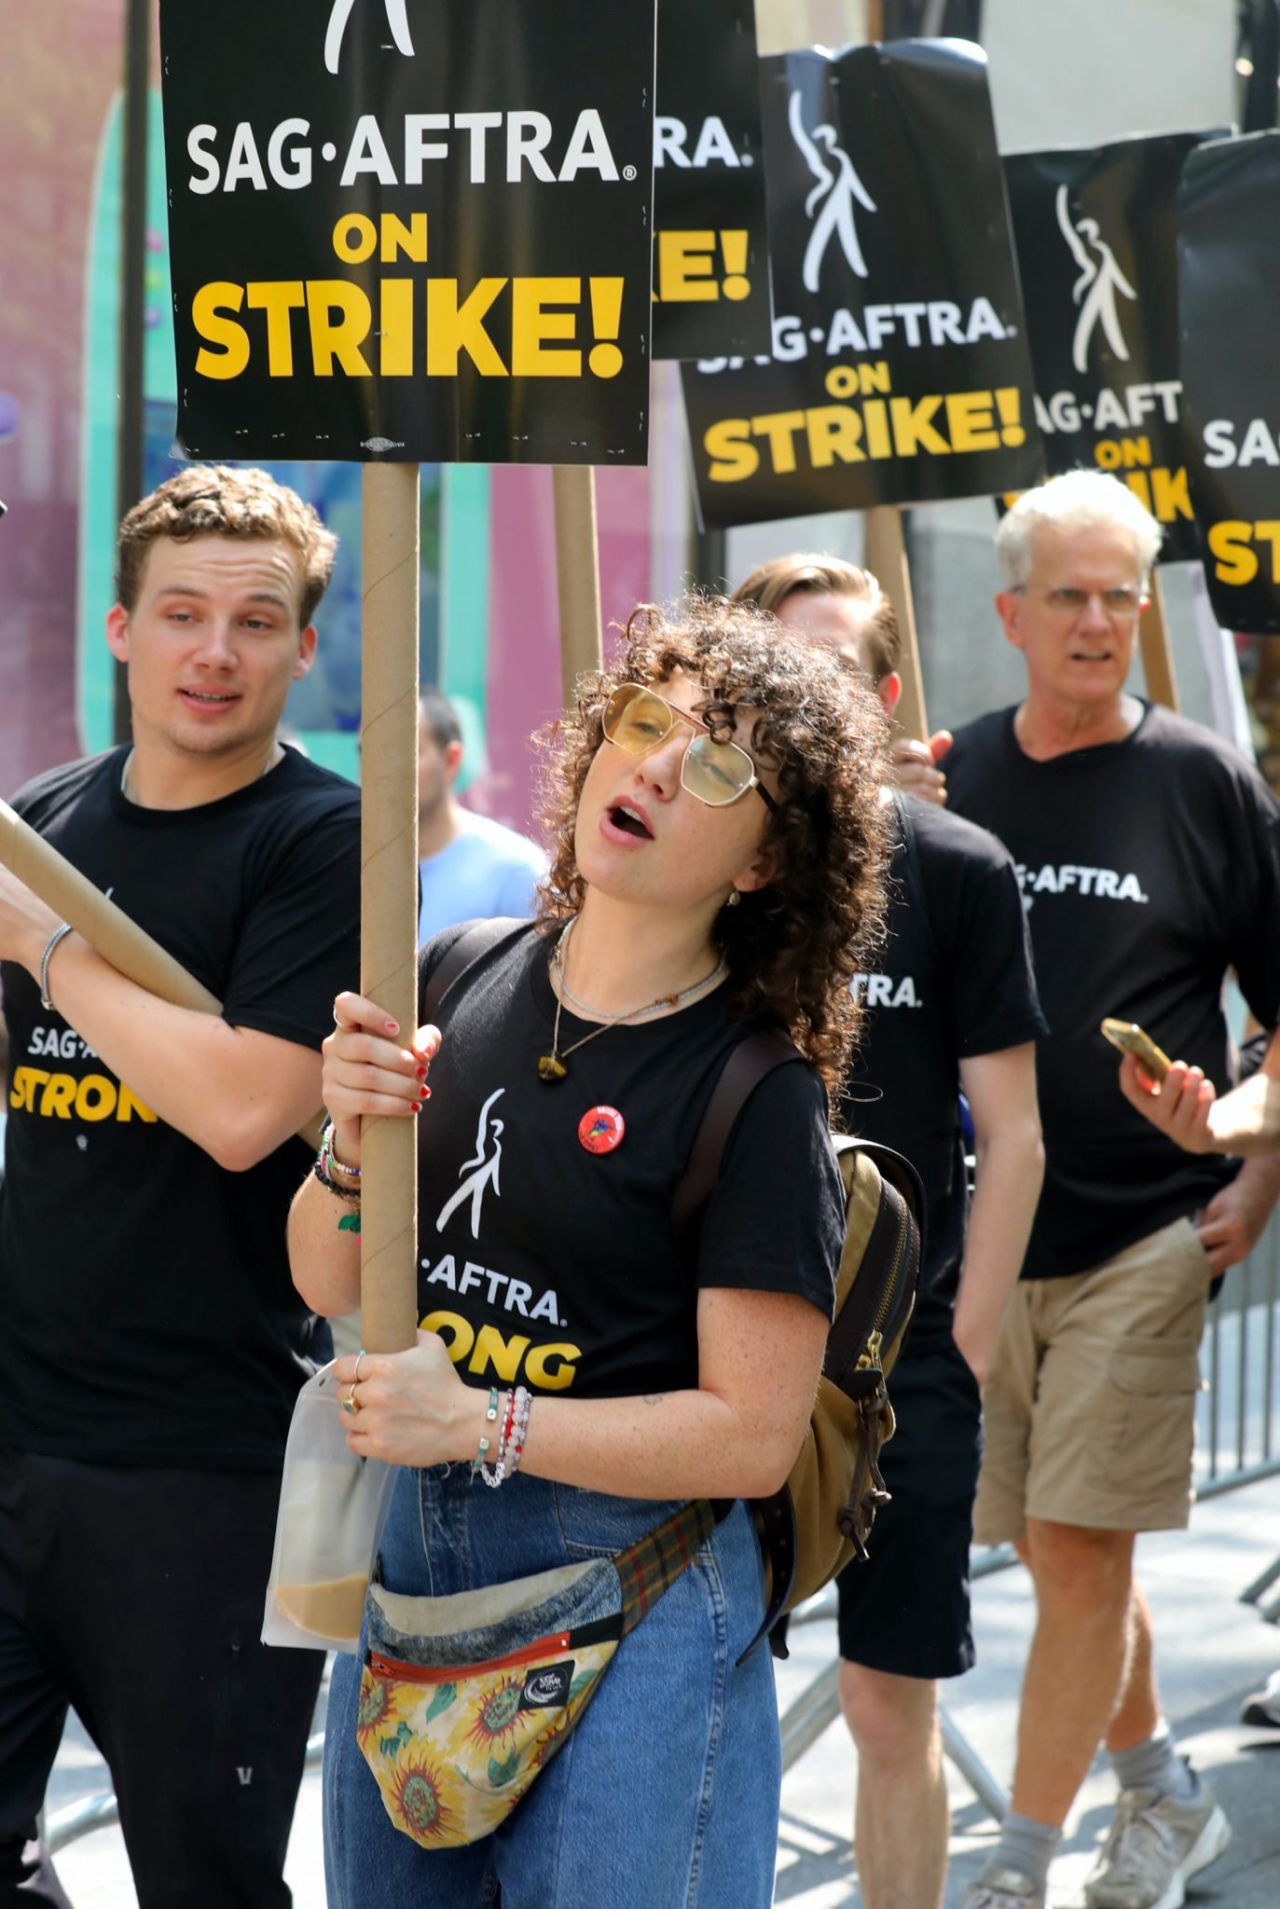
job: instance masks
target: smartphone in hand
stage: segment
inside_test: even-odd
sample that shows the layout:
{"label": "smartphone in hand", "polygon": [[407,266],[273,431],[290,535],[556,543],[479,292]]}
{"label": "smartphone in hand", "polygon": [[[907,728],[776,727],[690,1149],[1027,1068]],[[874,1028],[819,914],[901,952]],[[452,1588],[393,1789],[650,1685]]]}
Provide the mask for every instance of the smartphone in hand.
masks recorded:
{"label": "smartphone in hand", "polygon": [[1120,1052],[1134,1056],[1150,1078],[1158,1083],[1163,1081],[1172,1064],[1168,1057],[1139,1024],[1109,1017],[1101,1022],[1101,1033]]}

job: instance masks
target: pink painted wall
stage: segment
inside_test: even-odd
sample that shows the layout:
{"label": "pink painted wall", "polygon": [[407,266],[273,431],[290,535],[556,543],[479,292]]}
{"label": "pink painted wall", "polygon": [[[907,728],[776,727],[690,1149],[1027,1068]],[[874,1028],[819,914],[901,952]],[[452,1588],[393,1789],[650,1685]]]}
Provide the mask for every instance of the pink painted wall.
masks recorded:
{"label": "pink painted wall", "polygon": [[[551,472],[542,468],[496,467],[492,473],[488,679],[488,758],[496,796],[508,816],[533,816],[536,807],[534,757],[527,744],[530,732],[559,714],[562,701]],[[647,469],[601,470],[597,476],[602,615],[608,645],[611,623],[623,624],[636,605],[650,598],[652,573],[648,473]]]}
{"label": "pink painted wall", "polygon": [[5,6],[0,72],[0,251],[4,292],[0,300],[0,494],[10,511],[0,524],[0,793],[8,794],[33,773],[78,753],[74,708],[79,431],[86,229],[98,139],[121,65],[121,0],[44,0]]}

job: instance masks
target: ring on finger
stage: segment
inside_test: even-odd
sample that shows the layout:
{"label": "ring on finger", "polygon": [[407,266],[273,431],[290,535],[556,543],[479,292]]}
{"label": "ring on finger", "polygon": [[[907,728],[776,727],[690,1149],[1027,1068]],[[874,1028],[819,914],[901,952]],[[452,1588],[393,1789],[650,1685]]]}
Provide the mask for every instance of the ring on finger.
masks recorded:
{"label": "ring on finger", "polygon": [[365,1356],[365,1351],[362,1347],[357,1353],[355,1369],[352,1382],[353,1389],[360,1381],[360,1369],[361,1363]]}
{"label": "ring on finger", "polygon": [[354,1381],[348,1397],[342,1401],[342,1406],[345,1411],[354,1416],[361,1410],[355,1395],[356,1389]]}

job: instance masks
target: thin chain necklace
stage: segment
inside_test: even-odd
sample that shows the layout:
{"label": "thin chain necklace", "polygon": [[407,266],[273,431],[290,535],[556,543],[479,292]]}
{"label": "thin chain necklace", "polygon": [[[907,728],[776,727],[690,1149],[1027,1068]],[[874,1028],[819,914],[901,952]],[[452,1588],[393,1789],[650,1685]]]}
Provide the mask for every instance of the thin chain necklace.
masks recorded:
{"label": "thin chain necklace", "polygon": [[571,994],[564,977],[564,950],[575,923],[572,919],[554,948],[552,957],[557,972],[558,986],[551,1052],[538,1057],[537,1070],[540,1079],[547,1083],[555,1083],[568,1076],[567,1058],[581,1047],[613,1027],[632,1021],[660,1007],[673,1009],[690,997],[718,982],[728,969],[723,955],[713,970],[696,982],[676,993],[662,995],[644,1006],[608,1017],[600,1025],[565,1048],[559,1047],[562,1008],[566,999],[586,1014],[594,1017],[595,1011]]}

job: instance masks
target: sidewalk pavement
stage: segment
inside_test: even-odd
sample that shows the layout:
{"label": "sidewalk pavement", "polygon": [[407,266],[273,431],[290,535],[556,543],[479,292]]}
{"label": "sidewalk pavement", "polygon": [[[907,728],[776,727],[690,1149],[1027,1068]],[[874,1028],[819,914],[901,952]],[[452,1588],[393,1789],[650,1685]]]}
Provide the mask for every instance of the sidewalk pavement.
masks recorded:
{"label": "sidewalk pavement", "polygon": [[[1240,1703],[1280,1662],[1280,1632],[1238,1601],[1239,1592],[1280,1552],[1280,1477],[1228,1494],[1197,1507],[1191,1534],[1164,1534],[1139,1541],[1139,1575],[1153,1609],[1163,1702],[1180,1744],[1214,1787],[1235,1829],[1229,1850],[1195,1883],[1189,1901],[1209,1909],[1280,1909],[1280,1733],[1238,1725]],[[785,1778],[776,1903],[791,1909],[850,1909],[859,1902],[850,1845],[856,1757],[838,1720]],[[1018,1688],[1034,1615],[1026,1575],[1017,1567],[979,1581],[975,1589],[978,1665],[943,1691],[950,1715],[1001,1783],[1007,1786],[1012,1766]],[[58,1857],[59,1872],[76,1909],[137,1909],[119,1831],[108,1828],[70,1846]],[[1052,1909],[1079,1909],[1083,1879],[1108,1820],[1114,1785],[1100,1758],[1077,1802],[1051,1882]],[[994,1825],[950,1769],[953,1816],[952,1860],[945,1909],[957,1909],[965,1886],[978,1873],[994,1839]],[[324,1909],[318,1774],[306,1778],[290,1847],[288,1874],[298,1909]],[[68,1728],[48,1802],[52,1812],[106,1784],[105,1771],[73,1718]],[[784,1711],[835,1654],[834,1624],[824,1621],[799,1630],[789,1663],[779,1667],[779,1702]],[[554,1909],[608,1909],[608,1905],[564,1904]]]}
{"label": "sidewalk pavement", "polygon": [[[1234,1828],[1233,1842],[1221,1858],[1194,1883],[1188,1901],[1210,1909],[1280,1909],[1280,1732],[1239,1725],[1240,1702],[1280,1664],[1280,1629],[1261,1622],[1255,1608],[1238,1603],[1239,1593],[1280,1551],[1280,1479],[1271,1479],[1199,1505],[1189,1534],[1156,1534],[1138,1541],[1138,1575],[1153,1610],[1161,1697],[1180,1747],[1213,1786]],[[837,1722],[785,1778],[776,1902],[791,1909],[845,1909],[859,1902],[849,1843],[856,1762],[842,1723]],[[948,1713],[1002,1785],[1007,1789],[1013,1766],[1018,1691],[1035,1613],[1026,1574],[1016,1565],[975,1584],[976,1667],[942,1689]],[[1116,1787],[1101,1755],[1079,1796],[1051,1876],[1051,1909],[1078,1909],[1084,1879],[1108,1823]],[[951,1767],[952,1855],[944,1909],[958,1909],[966,1885],[978,1875],[994,1842],[995,1826]],[[805,1628],[779,1683],[783,1710],[834,1650],[833,1625]]]}

